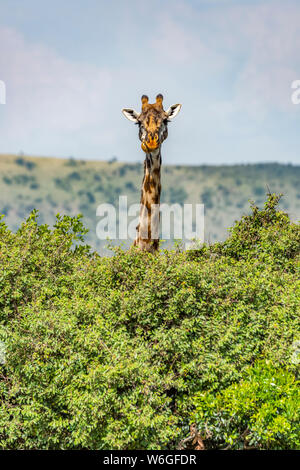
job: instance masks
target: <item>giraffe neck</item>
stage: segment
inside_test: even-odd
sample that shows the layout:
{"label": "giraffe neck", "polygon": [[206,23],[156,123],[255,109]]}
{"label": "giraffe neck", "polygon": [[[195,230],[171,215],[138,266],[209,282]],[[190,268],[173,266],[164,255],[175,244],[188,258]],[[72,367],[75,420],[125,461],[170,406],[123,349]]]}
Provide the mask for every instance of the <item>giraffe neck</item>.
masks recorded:
{"label": "giraffe neck", "polygon": [[159,246],[159,211],[161,187],[161,157],[160,148],[159,150],[146,154],[144,165],[144,175],[141,192],[141,204],[139,220],[139,224],[137,227],[137,237],[135,243],[140,249],[152,252],[155,252]]}

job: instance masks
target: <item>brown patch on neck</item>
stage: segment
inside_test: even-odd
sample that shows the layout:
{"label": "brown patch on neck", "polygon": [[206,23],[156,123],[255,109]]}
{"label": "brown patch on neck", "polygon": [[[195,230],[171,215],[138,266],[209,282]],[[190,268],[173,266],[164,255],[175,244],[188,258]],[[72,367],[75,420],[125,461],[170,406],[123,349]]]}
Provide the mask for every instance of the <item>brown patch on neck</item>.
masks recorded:
{"label": "brown patch on neck", "polygon": [[[140,249],[154,253],[159,249],[159,238],[153,240],[151,236],[156,236],[157,231],[159,232],[159,209],[161,189],[161,184],[160,180],[161,174],[161,158],[160,149],[159,151],[147,154],[144,161],[144,175],[141,192],[141,204],[139,224],[137,227],[137,234],[135,243]],[[151,226],[151,221],[154,221],[154,226]],[[154,227],[155,232],[151,233],[151,232]]]}

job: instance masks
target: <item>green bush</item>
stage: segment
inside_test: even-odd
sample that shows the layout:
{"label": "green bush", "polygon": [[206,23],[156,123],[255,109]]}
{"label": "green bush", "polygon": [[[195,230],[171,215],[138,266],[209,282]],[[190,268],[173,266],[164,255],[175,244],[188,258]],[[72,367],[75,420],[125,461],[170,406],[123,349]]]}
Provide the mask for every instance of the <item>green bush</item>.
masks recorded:
{"label": "green bush", "polygon": [[79,160],[75,160],[73,157],[69,157],[64,164],[66,166],[75,167],[79,165],[80,165],[80,161]]}
{"label": "green bush", "polygon": [[73,171],[75,172],[73,172],[69,174],[68,174],[67,178],[70,180],[74,180],[77,181],[81,180],[81,176],[79,172]]}
{"label": "green bush", "polygon": [[[32,184],[36,183],[36,179],[34,176],[26,174],[16,174],[18,175],[14,175],[12,179],[13,183],[17,185],[26,185],[30,183],[32,183]],[[6,180],[4,181],[8,184]]]}
{"label": "green bush", "polygon": [[300,449],[300,394],[299,383],[295,379],[294,375],[283,368],[276,368],[269,362],[262,361],[245,370],[241,381],[230,386],[216,395],[212,395],[210,392],[200,393],[195,396],[196,410],[193,417],[198,426],[198,430],[202,432],[208,446],[215,448],[221,447],[235,449],[261,448],[270,449]]}
{"label": "green bush", "polygon": [[184,204],[185,201],[188,195],[184,188],[182,187],[171,187],[165,197],[167,201],[171,204],[175,204],[176,203],[180,204]]}
{"label": "green bush", "polygon": [[12,179],[6,176],[3,176],[3,180],[5,184],[10,185],[13,183]]}
{"label": "green bush", "polygon": [[22,157],[18,157],[20,158],[15,159],[15,163],[18,165],[23,166],[29,170],[31,170],[35,168],[36,167],[36,163],[25,159]]}
{"label": "green bush", "polygon": [[206,209],[211,209],[213,206],[213,190],[210,188],[206,188],[202,193],[200,197],[202,203],[205,205]]}
{"label": "green bush", "polygon": [[[237,222],[226,242],[202,248],[193,252],[163,251],[157,256],[134,249],[123,251],[118,247],[113,257],[102,257],[90,251],[83,241],[86,232],[79,217],[58,216],[54,228],[38,224],[36,210],[15,234],[0,222],[0,339],[5,350],[5,361],[0,359],[0,447],[7,449],[173,449],[187,436],[190,425],[195,421],[201,433],[206,422],[210,433],[205,438],[206,447],[253,445],[259,448],[295,448],[300,446],[295,428],[297,349],[299,338],[299,285],[296,274],[299,269],[299,225],[291,224],[287,215],[276,210],[277,197],[270,195],[264,209],[253,208],[252,214]],[[225,404],[237,411],[230,422]],[[269,378],[272,374],[276,385],[274,390]],[[247,437],[238,437],[248,429]]]}
{"label": "green bush", "polygon": [[251,207],[252,214],[245,216],[230,229],[231,235],[223,244],[215,244],[217,250],[221,248],[220,252],[235,259],[256,260],[268,264],[273,267],[285,267],[294,271],[299,266],[295,262],[295,256],[299,255],[300,237],[299,224],[291,224],[287,214],[277,210],[277,205],[282,195],[270,194],[261,211],[254,203]]}

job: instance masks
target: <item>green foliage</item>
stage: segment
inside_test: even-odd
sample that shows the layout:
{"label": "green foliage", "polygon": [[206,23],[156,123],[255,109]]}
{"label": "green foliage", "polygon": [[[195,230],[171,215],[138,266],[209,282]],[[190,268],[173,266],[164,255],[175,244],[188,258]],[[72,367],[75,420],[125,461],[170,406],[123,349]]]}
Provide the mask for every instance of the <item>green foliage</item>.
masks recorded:
{"label": "green foliage", "polygon": [[267,361],[260,361],[254,366],[246,369],[240,382],[231,385],[220,393],[213,395],[209,392],[199,394],[195,396],[196,409],[193,418],[206,439],[207,445],[213,448],[242,449],[247,448],[284,449],[300,449],[300,392],[299,383],[295,379],[294,375],[283,368],[277,368]]}
{"label": "green foliage", "polygon": [[55,185],[56,185],[58,189],[65,191],[70,191],[71,187],[71,185],[69,179],[69,178],[56,178],[54,179]]}
{"label": "green foliage", "polygon": [[[209,188],[210,189],[206,189],[201,195],[201,201],[205,206],[207,209],[211,209],[213,206],[213,190]],[[222,184],[222,188],[219,188],[223,191],[221,192],[224,192],[224,188]]]}
{"label": "green foliage", "polygon": [[36,180],[34,176],[26,174],[16,174],[18,175],[14,175],[11,182],[17,185],[26,185],[30,183],[34,184],[35,182],[36,184]]}
{"label": "green foliage", "polygon": [[69,179],[71,180],[75,180],[79,181],[81,178],[81,176],[79,172],[73,171],[75,172],[70,173],[68,176]]}
{"label": "green foliage", "polygon": [[228,239],[224,243],[207,246],[193,252],[163,251],[158,256],[133,249],[126,251],[117,248],[113,257],[101,257],[84,245],[85,230],[80,217],[58,216],[53,230],[47,224],[39,225],[36,210],[14,234],[0,221],[0,340],[5,346],[5,361],[0,362],[0,447],[7,449],[171,449],[188,434],[189,425],[196,421],[199,430],[209,429],[204,444],[209,447],[253,445],[259,448],[298,448],[295,379],[298,365],[299,335],[299,225],[292,224],[286,215],[276,209],[277,198],[271,194],[263,210],[253,209],[253,213],[235,224]]}
{"label": "green foliage", "polygon": [[5,176],[4,175],[3,180],[6,185],[11,185],[13,183],[12,179],[7,176]]}
{"label": "green foliage", "polygon": [[79,165],[80,165],[80,161],[79,160],[75,160],[73,157],[69,157],[69,159],[64,162],[65,166],[75,167]]}
{"label": "green foliage", "polygon": [[[273,265],[288,266],[293,269],[294,264],[293,262],[295,255],[299,254],[300,236],[299,226],[295,224],[290,224],[290,220],[287,214],[277,210],[277,206],[280,199],[281,195],[270,194],[261,211],[254,203],[251,207],[252,211],[251,215],[245,216],[230,229],[231,235],[222,246],[221,251],[228,256],[231,256],[237,259],[260,259]],[[290,264],[288,260],[292,260]]]}
{"label": "green foliage", "polygon": [[35,169],[36,165],[34,162],[30,161],[27,160],[22,157],[18,157],[20,158],[15,159],[15,163],[20,166],[23,166],[29,170]]}
{"label": "green foliage", "polygon": [[184,204],[185,201],[188,195],[184,188],[180,187],[171,187],[167,193],[166,197],[167,201],[171,204],[176,204],[174,203],[180,204]]}

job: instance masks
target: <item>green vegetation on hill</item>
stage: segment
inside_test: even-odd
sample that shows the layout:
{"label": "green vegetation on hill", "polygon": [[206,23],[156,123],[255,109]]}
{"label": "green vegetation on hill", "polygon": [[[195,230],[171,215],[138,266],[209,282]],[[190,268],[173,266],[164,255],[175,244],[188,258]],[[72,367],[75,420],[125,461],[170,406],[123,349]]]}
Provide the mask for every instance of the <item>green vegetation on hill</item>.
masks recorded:
{"label": "green vegetation on hill", "polygon": [[206,448],[230,448],[291,449],[300,448],[298,367],[299,363],[299,261],[300,229],[284,212],[277,210],[278,197],[270,195],[262,210],[253,205],[250,213],[234,225],[226,241],[192,251],[162,251],[158,256],[132,249],[126,251],[116,248],[113,257],[101,257],[82,243],[86,232],[79,217],[59,217],[53,229],[37,223],[36,211],[13,234],[2,221],[0,225],[0,339],[3,343],[0,358],[0,448],[11,449],[171,449],[185,445],[191,425],[198,432]]}
{"label": "green vegetation on hill", "polygon": [[[137,164],[128,164],[116,162],[82,161],[72,159],[38,158],[10,155],[0,155],[0,191],[1,197],[0,212],[6,215],[6,224],[15,231],[23,219],[27,217],[33,208],[39,209],[39,221],[53,225],[56,213],[67,214],[73,216],[82,213],[89,230],[86,241],[97,250],[107,243],[96,239],[96,227],[99,219],[96,215],[96,207],[102,203],[111,203],[117,205],[119,196],[128,195],[128,204],[139,203],[143,169],[142,161]],[[300,217],[300,193],[299,188],[300,166],[269,164],[222,166],[174,166],[162,164],[162,202],[172,203],[205,203],[205,236],[207,241],[211,242],[224,240],[227,236],[227,229],[236,220],[249,211],[249,200],[253,200],[258,206],[262,205],[268,188],[273,192],[285,194],[279,206],[288,213],[293,221]]]}

